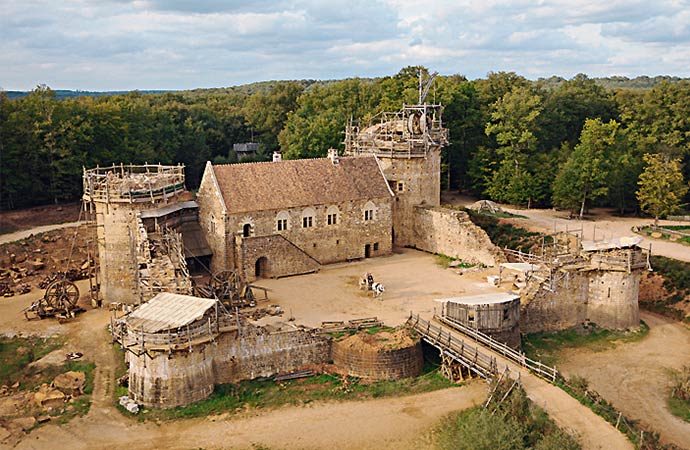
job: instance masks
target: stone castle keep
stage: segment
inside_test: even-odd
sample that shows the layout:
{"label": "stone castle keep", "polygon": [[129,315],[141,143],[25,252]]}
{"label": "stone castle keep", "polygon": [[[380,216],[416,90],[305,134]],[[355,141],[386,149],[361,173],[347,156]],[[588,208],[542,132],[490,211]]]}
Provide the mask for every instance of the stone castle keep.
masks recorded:
{"label": "stone castle keep", "polygon": [[637,303],[640,271],[648,267],[647,257],[634,241],[578,242],[574,250],[553,245],[553,250],[538,256],[498,249],[483,230],[472,223],[466,212],[440,206],[440,174],[441,148],[449,143],[440,105],[406,105],[396,113],[382,113],[366,125],[347,124],[344,156],[330,149],[326,158],[284,161],[276,154],[272,162],[215,165],[207,162],[196,200],[185,190],[183,166],[141,165],[90,169],[84,171],[84,199],[96,215],[103,296],[107,302],[141,306],[112,322],[113,335],[128,351],[130,396],[144,405],[163,407],[183,405],[207,397],[215,384],[269,376],[335,360],[349,373],[370,379],[412,375],[421,367],[419,340],[384,354],[334,342],[308,329],[271,330],[252,325],[214,299],[196,297],[189,269],[198,263],[216,273],[231,273],[244,282],[316,272],[324,265],[392,254],[393,247],[409,247],[499,269],[504,281],[513,272],[517,294],[499,299],[450,299],[443,312],[465,325],[481,329],[514,347],[520,346],[520,332],[551,331],[572,327],[590,321],[607,328],[624,329],[639,326]]}

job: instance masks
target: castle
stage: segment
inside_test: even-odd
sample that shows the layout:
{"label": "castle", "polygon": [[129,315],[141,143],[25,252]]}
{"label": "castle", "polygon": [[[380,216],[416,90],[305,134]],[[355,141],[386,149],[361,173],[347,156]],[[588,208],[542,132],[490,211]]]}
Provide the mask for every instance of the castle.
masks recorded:
{"label": "castle", "polygon": [[[518,347],[520,333],[566,329],[590,321],[607,328],[624,329],[639,326],[637,299],[640,271],[648,267],[648,260],[635,241],[579,242],[573,250],[568,239],[554,242],[553,249],[538,256],[498,249],[483,230],[471,222],[467,212],[440,206],[440,149],[449,142],[440,105],[406,105],[398,112],[381,114],[362,127],[351,122],[346,127],[344,156],[331,148],[326,158],[284,161],[276,154],[272,162],[206,166],[196,200],[185,190],[183,166],[144,165],[97,168],[84,171],[84,198],[97,221],[102,293],[106,301],[141,306],[110,324],[114,336],[128,351],[130,395],[141,404],[163,407],[182,405],[208,396],[216,384],[263,376],[331,360],[331,341],[305,328],[273,331],[241,321],[238,314],[229,315],[216,300],[196,297],[189,268],[196,264],[249,281],[264,277],[280,277],[316,272],[326,264],[387,255],[396,247],[411,247],[480,265],[500,268],[499,283],[505,269],[521,271],[514,284],[517,294],[495,298],[454,299],[444,310],[459,321]],[[419,351],[412,347],[393,357],[374,355],[377,362],[415,368]],[[340,354],[341,361],[349,361],[350,355]]]}

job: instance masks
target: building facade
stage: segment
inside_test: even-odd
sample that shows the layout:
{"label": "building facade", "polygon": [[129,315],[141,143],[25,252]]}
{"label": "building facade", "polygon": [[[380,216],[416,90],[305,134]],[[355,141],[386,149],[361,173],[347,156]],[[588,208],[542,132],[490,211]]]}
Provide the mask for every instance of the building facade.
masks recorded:
{"label": "building facade", "polygon": [[197,197],[200,210],[200,221],[213,255],[211,265],[213,271],[237,270],[248,280],[264,277],[278,277],[313,272],[324,264],[390,254],[392,250],[392,213],[393,194],[384,178],[377,158],[345,158],[331,152],[328,158],[225,165],[214,165],[207,163]]}

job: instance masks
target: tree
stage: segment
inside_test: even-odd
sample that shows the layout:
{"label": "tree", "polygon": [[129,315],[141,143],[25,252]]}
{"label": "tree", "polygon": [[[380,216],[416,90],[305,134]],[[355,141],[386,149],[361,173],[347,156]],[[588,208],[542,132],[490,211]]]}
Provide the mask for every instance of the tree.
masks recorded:
{"label": "tree", "polygon": [[485,132],[489,136],[494,136],[499,146],[496,152],[500,159],[498,169],[492,173],[487,192],[493,199],[513,203],[525,203],[529,206],[534,197],[536,190],[532,183],[530,159],[534,154],[537,146],[536,129],[536,122],[541,110],[541,97],[530,88],[526,87],[516,87],[498,100],[492,105],[491,121],[487,123]]}
{"label": "tree", "polygon": [[684,183],[681,167],[680,159],[671,159],[664,155],[658,154],[647,154],[643,157],[646,164],[645,170],[641,173],[638,181],[639,189],[636,194],[642,210],[655,217],[654,225],[658,225],[658,218],[672,213],[679,209],[681,200],[688,191],[688,185]]}
{"label": "tree", "polygon": [[607,178],[610,171],[609,158],[615,148],[621,145],[622,134],[619,130],[619,125],[615,120],[604,123],[599,119],[587,119],[585,123],[579,141],[574,150],[560,170],[555,179],[553,189],[553,202],[558,206],[574,211],[579,207],[579,216],[582,220],[587,201],[593,201],[608,194]]}

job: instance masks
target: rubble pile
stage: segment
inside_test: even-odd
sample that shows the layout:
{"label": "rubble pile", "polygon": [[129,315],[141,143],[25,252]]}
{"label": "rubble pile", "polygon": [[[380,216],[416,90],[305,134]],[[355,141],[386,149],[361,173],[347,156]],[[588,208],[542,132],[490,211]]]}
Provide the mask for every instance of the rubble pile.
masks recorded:
{"label": "rubble pile", "polygon": [[[28,293],[35,288],[44,289],[51,283],[66,276],[67,280],[74,281],[88,278],[90,270],[95,267],[96,261],[89,258],[87,248],[87,240],[95,241],[94,230],[84,226],[76,228],[67,228],[34,235],[22,240],[0,245],[0,296],[7,297]],[[66,266],[71,255],[71,261],[65,273]],[[96,253],[94,244],[92,253]]]}

